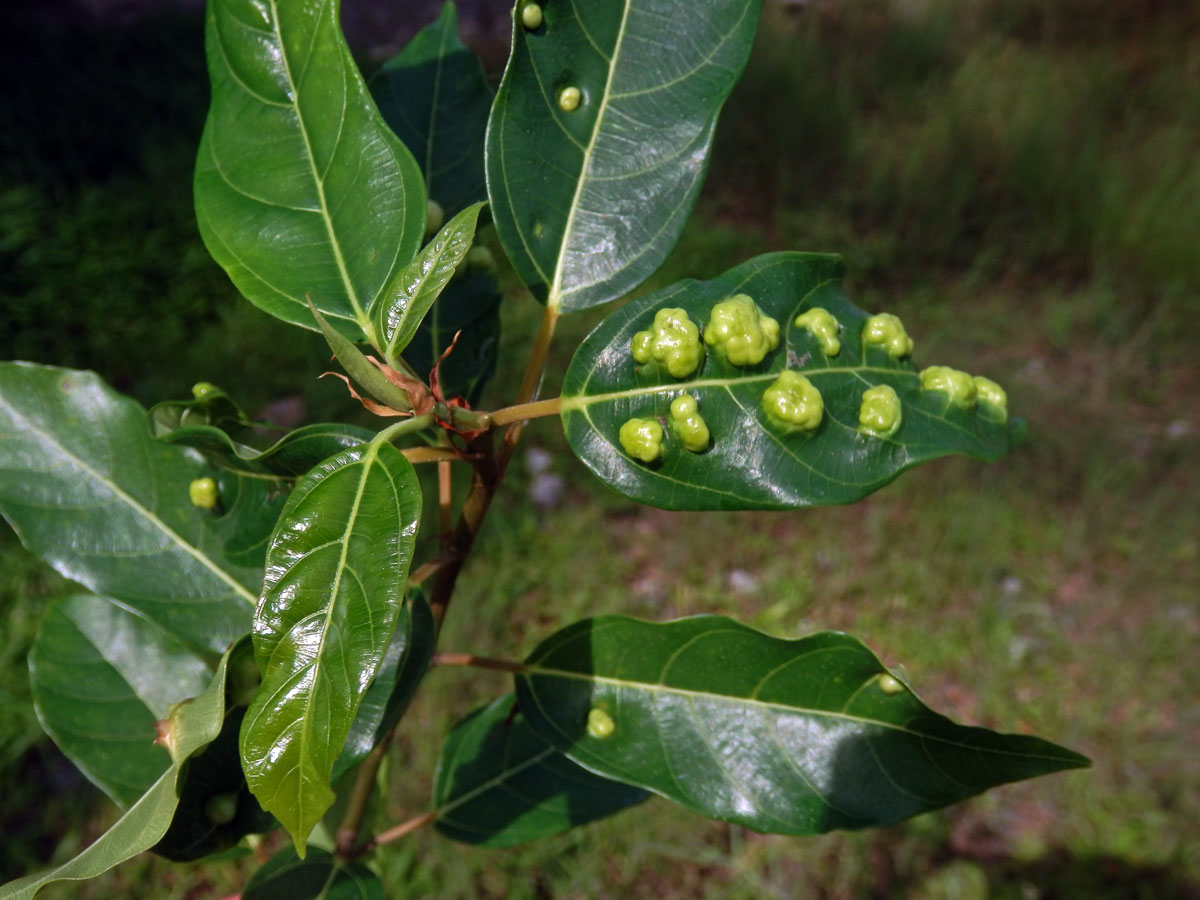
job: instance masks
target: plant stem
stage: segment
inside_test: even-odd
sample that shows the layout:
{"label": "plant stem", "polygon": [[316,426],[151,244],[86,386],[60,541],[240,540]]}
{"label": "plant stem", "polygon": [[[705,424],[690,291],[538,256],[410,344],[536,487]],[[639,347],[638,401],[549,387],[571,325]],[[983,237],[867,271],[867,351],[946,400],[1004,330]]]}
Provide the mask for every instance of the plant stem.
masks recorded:
{"label": "plant stem", "polygon": [[[543,375],[558,316],[557,310],[548,305],[544,309],[541,322],[517,398],[517,405],[527,404],[534,400]],[[518,420],[510,426],[505,436],[505,447],[500,468],[503,470],[519,439],[524,424],[523,420]]]}
{"label": "plant stem", "polygon": [[425,825],[434,821],[437,816],[436,811],[430,811],[384,831],[379,834],[369,841],[361,848],[354,853],[360,855],[371,850],[380,845],[394,841]]}
{"label": "plant stem", "polygon": [[441,549],[444,551],[448,546],[452,530],[452,471],[450,461],[438,461],[438,468],[440,520],[439,525],[439,537]]}
{"label": "plant stem", "polygon": [[434,418],[430,413],[401,421],[386,428],[377,434],[372,443],[380,443],[393,441],[406,434],[420,430],[434,424]]}
{"label": "plant stem", "polygon": [[355,852],[355,845],[380,766],[392,742],[392,732],[389,732],[371,751],[359,768],[345,812],[336,834],[336,854],[343,858],[350,858]]}
{"label": "plant stem", "polygon": [[491,413],[491,423],[495,426],[501,426],[536,418],[559,414],[561,407],[561,397],[554,398],[506,407]]}
{"label": "plant stem", "polygon": [[401,448],[401,453],[412,463],[444,462],[448,463],[458,461],[460,459],[457,453],[450,449],[434,447]]}
{"label": "plant stem", "polygon": [[521,673],[527,671],[527,667],[523,664],[505,660],[483,657],[465,653],[437,653],[432,657],[431,666],[461,666],[504,671],[512,673]]}

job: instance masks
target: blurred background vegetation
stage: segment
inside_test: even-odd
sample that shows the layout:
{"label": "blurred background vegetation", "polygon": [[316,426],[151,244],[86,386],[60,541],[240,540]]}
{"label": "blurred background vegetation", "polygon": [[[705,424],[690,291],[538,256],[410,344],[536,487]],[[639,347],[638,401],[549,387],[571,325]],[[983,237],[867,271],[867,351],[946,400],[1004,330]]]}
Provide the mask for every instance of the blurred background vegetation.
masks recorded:
{"label": "blurred background vegetation", "polygon": [[[634,507],[602,488],[569,455],[553,420],[528,429],[526,466],[515,465],[461,586],[443,648],[519,657],[556,626],[589,613],[622,612],[660,619],[701,612],[728,613],[781,636],[832,627],[852,631],[908,676],[928,703],[968,723],[1035,732],[1093,756],[1095,768],[1018,785],[887,830],[798,841],[696,819],[661,802],[541,844],[505,851],[475,851],[421,832],[377,860],[395,897],[484,898],[1200,898],[1200,711],[1194,699],[1200,674],[1200,247],[1200,6],[1192,0],[770,0],[756,55],[722,117],[708,182],[691,226],[655,283],[711,275],[770,248],[844,253],[852,295],[864,309],[900,313],[917,341],[917,359],[981,371],[1008,387],[1011,408],[1030,422],[1028,442],[998,466],[951,459],[915,470],[856,507],[780,515],[672,514]],[[191,209],[190,169],[207,102],[200,11],[185,3],[175,12],[101,17],[64,2],[35,11],[7,10],[0,79],[0,356],[93,369],[144,403],[186,395],[195,380],[215,380],[265,416],[358,417],[338,386],[314,378],[328,363],[320,340],[274,321],[239,299],[199,242]],[[41,734],[30,704],[24,660],[43,606],[66,582],[27,555],[6,527],[0,542],[0,881],[73,854],[110,824],[115,813]],[[423,811],[440,736],[455,719],[506,688],[499,676],[445,670],[430,675],[389,762],[393,786],[378,815],[391,823]],[[92,883],[45,891],[45,897],[217,898],[237,892],[249,865],[171,866],[146,857]],[[512,384],[540,312],[510,277],[499,385]],[[376,32],[381,4],[345,0],[365,61],[420,24],[395,11],[399,32]],[[497,75],[508,36],[494,28],[497,4],[465,3],[474,41]],[[601,314],[562,322],[554,373]],[[512,392],[491,390],[484,400],[502,406]]]}

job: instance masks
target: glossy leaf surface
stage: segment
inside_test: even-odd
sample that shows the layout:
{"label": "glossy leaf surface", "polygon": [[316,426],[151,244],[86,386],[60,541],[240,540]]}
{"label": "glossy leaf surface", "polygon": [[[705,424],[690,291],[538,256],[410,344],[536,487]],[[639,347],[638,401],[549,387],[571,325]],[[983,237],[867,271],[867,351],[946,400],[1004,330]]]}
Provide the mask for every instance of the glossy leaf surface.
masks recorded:
{"label": "glossy leaf surface", "polygon": [[363,698],[342,750],[333,768],[332,781],[363,760],[392,729],[406,710],[431,661],[436,642],[436,629],[431,610],[422,593],[414,591],[401,610],[395,632],[373,681]]}
{"label": "glossy leaf surface", "polygon": [[691,0],[603,0],[542,3],[543,23],[531,31],[515,16],[512,53],[493,107],[487,135],[486,167],[491,208],[501,242],[519,275],[540,299],[565,312],[583,309],[625,295],[654,272],[677,242],[703,181],[717,113],[749,58],[762,0],[706,0],[699,9]]}
{"label": "glossy leaf surface", "polygon": [[202,694],[190,702],[177,707],[172,718],[172,764],[111,828],[71,860],[45,873],[28,876],[0,887],[0,900],[29,900],[44,886],[53,882],[86,880],[101,874],[116,865],[154,846],[168,830],[178,805],[177,784],[182,770],[188,759],[218,736],[225,716],[226,654],[211,681]]}
{"label": "glossy leaf surface", "polygon": [[427,377],[435,364],[453,343],[453,350],[441,362],[438,372],[441,389],[446,397],[462,396],[472,405],[478,403],[484,387],[495,371],[499,348],[501,294],[494,276],[485,272],[475,272],[452,280],[422,322],[415,336],[404,352],[404,358],[419,375]]}
{"label": "glossy leaf surface", "polygon": [[454,4],[446,2],[438,19],[418,32],[399,54],[384,64],[367,84],[386,122],[412,152],[422,170],[428,197],[440,204],[446,216],[452,216],[470,204],[487,199],[484,172],[484,138],[493,95],[479,61],[459,39],[457,15]]}
{"label": "glossy leaf surface", "polygon": [[198,154],[194,185],[197,215],[205,245],[246,297],[262,309],[286,321],[313,328],[305,295],[346,335],[361,340],[369,330],[366,310],[417,250],[424,229],[425,200],[420,167],[380,116],[340,32],[337,0],[297,0],[287,3],[253,0],[209,0],[205,40],[213,98]]}
{"label": "glossy leaf surface", "polygon": [[414,471],[401,452],[385,442],[375,442],[330,457],[297,483],[282,514],[268,552],[263,597],[254,619],[254,651],[263,681],[242,726],[241,753],[248,781],[259,802],[289,830],[299,847],[333,800],[329,776],[358,708],[391,640],[404,592],[422,503]]}
{"label": "glossy leaf surface", "polygon": [[379,877],[361,863],[345,863],[320,848],[310,848],[302,860],[295,849],[289,847],[283,849],[254,873],[241,896],[242,900],[384,900],[385,895]]}
{"label": "glossy leaf surface", "polygon": [[553,835],[619,812],[648,798],[646,791],[598,776],[577,765],[536,734],[517,709],[514,695],[508,693],[459,722],[444,739],[434,783],[435,828],[453,839],[489,847],[502,847]]}
{"label": "glossy leaf surface", "polygon": [[[917,368],[909,358],[893,359],[883,348],[863,345],[861,334],[867,316],[847,300],[840,286],[841,265],[835,256],[776,252],[755,258],[708,282],[687,280],[624,306],[605,319],[579,346],[564,379],[562,417],[571,448],[598,477],[633,500],[669,509],[778,509],[852,503],[881,487],[915,464],[956,453],[994,461],[1009,452],[1020,432],[982,405],[957,409],[942,392],[921,389]],[[758,365],[734,366],[719,351],[707,346],[697,371],[678,379],[656,362],[638,366],[630,352],[634,334],[651,328],[657,310],[681,307],[703,331],[715,304],[737,294],[748,294],[763,312],[780,323],[779,345]],[[763,405],[764,394],[786,367],[806,377],[822,396],[824,411],[815,431],[788,431],[770,419]],[[889,385],[900,398],[903,416],[898,430],[888,438],[871,437],[858,429],[863,392],[876,385]],[[704,452],[690,452],[669,428],[671,402],[685,392],[694,396],[712,437]],[[619,434],[622,424],[634,417],[656,419],[665,427],[661,458],[648,464],[636,460],[621,446]],[[840,322],[840,353],[828,358],[810,332],[793,324],[798,314],[814,307],[827,309]]]}
{"label": "glossy leaf surface", "polygon": [[[839,828],[883,826],[963,799],[1000,784],[1089,764],[1085,757],[1040,739],[957,725],[926,707],[856,639],[832,631],[793,641],[767,636],[723,617],[704,616],[655,625],[616,615],[577,622],[547,639],[527,660],[528,672],[517,676],[518,701],[532,728],[575,761],[594,771],[661,794],[698,813],[770,833],[813,834]],[[607,724],[597,731],[597,716]]]}
{"label": "glossy leaf surface", "polygon": [[237,534],[242,517],[258,518],[267,488],[259,481],[222,476],[218,508],[198,509],[189,498],[190,481],[219,474],[195,451],[164,445],[151,436],[143,408],[109,389],[95,374],[24,363],[4,363],[0,365],[0,497],[0,509],[28,548],[70,579],[131,606],[189,645],[221,653],[233,639],[249,630],[263,570],[245,562],[243,543],[253,536],[242,534],[232,558],[226,543]]}
{"label": "glossy leaf surface", "polygon": [[415,334],[420,323],[446,286],[471,247],[482,202],[466,207],[446,223],[410,264],[404,267],[382,296],[373,314],[376,335],[386,358],[392,359],[407,346]]}
{"label": "glossy leaf surface", "polygon": [[205,659],[146,618],[105,598],[92,595],[73,595],[56,599],[49,607],[37,633],[29,657],[31,689],[39,720],[56,745],[95,784],[124,809],[136,802],[170,766],[170,755],[156,743],[155,723],[166,716],[170,705],[202,693],[212,677]]}

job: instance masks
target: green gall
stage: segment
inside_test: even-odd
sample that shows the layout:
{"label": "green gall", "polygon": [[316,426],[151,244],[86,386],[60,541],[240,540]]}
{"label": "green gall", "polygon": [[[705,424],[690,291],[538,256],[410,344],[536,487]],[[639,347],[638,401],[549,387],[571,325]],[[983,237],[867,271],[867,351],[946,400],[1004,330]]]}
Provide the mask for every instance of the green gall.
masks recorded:
{"label": "green gall", "polygon": [[716,304],[711,311],[704,335],[705,343],[717,350],[733,365],[743,366],[759,364],[779,343],[779,325],[776,320],[764,314],[751,297],[745,294],[738,294]]}
{"label": "green gall", "polygon": [[651,330],[637,332],[631,342],[631,352],[636,362],[642,366],[654,361],[663,365],[674,378],[682,378],[692,374],[700,366],[704,351],[700,340],[698,327],[682,308],[663,308],[656,312]]}
{"label": "green gall", "polygon": [[893,695],[901,692],[905,689],[903,683],[890,674],[885,674],[880,677],[878,682],[880,689],[884,694]]}
{"label": "green gall", "polygon": [[823,416],[823,401],[820,393],[804,375],[792,370],[784,370],[762,396],[762,405],[769,418],[774,422],[794,431],[798,430],[811,431],[817,428]]}
{"label": "green gall", "polygon": [[489,271],[495,268],[495,260],[493,255],[487,247],[481,246],[474,246],[468,252],[466,256],[465,261],[469,269],[475,271]]}
{"label": "green gall", "polygon": [[569,86],[560,90],[558,96],[558,104],[561,109],[568,112],[573,111],[578,108],[582,99],[581,91],[577,87]]}
{"label": "green gall", "polygon": [[428,238],[437,233],[441,228],[445,220],[444,210],[438,202],[431,199],[426,203],[426,217],[424,231],[424,236]]}
{"label": "green gall", "polygon": [[898,359],[910,355],[913,349],[913,343],[899,318],[892,314],[882,313],[870,317],[864,325],[862,335],[865,344],[883,347],[891,358]]}
{"label": "green gall", "polygon": [[210,510],[216,507],[218,500],[218,489],[216,481],[210,477],[203,477],[189,482],[189,496],[193,505],[202,509]]}
{"label": "green gall", "polygon": [[698,412],[698,403],[692,395],[685,393],[674,400],[670,407],[670,422],[672,430],[687,450],[698,453],[707,449],[710,441],[710,432],[703,418]]}
{"label": "green gall", "polygon": [[593,708],[589,710],[587,722],[587,731],[590,736],[596,739],[602,740],[611,736],[615,729],[615,724],[611,716],[604,710],[597,708]]}
{"label": "green gall", "polygon": [[658,459],[662,454],[663,429],[657,420],[646,418],[632,418],[622,425],[619,432],[619,441],[626,453],[646,464]]}
{"label": "green gall", "polygon": [[541,7],[536,3],[526,3],[521,10],[521,21],[523,26],[528,30],[535,30],[541,26],[543,22],[543,13]]}
{"label": "green gall", "polygon": [[214,825],[225,825],[232,821],[237,814],[238,796],[234,793],[224,793],[212,796],[204,803],[204,814]]}
{"label": "green gall", "polygon": [[192,391],[194,399],[202,402],[212,399],[222,393],[220,388],[213,384],[208,382],[198,382],[192,386]]}
{"label": "green gall", "polygon": [[841,327],[836,318],[824,308],[814,307],[796,317],[793,323],[795,327],[807,329],[818,342],[825,356],[832,357],[840,354],[841,344],[837,336]]}
{"label": "green gall", "polygon": [[973,380],[976,391],[977,399],[989,405],[1000,414],[1001,421],[1007,420],[1007,395],[1004,389],[994,381],[981,376],[974,376]]}
{"label": "green gall", "polygon": [[863,392],[858,419],[860,432],[876,438],[888,438],[895,434],[902,422],[902,411],[900,399],[894,389],[887,385],[878,385]]}
{"label": "green gall", "polygon": [[932,366],[920,371],[920,385],[923,390],[938,391],[947,394],[952,405],[965,408],[973,406],[976,399],[976,385],[970,374],[944,366]]}

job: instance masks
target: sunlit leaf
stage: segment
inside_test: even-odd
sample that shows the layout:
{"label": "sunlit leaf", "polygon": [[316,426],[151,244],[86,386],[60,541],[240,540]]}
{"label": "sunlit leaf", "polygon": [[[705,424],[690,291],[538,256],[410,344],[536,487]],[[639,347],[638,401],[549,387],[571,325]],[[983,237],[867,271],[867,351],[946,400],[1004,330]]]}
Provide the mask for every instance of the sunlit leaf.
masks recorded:
{"label": "sunlit leaf", "polygon": [[1000,784],[1087,765],[1087,758],[1038,738],[958,725],[927,708],[855,638],[830,631],[799,640],[774,639],[724,617],[702,616],[657,625],[615,615],[577,622],[547,639],[526,659],[527,671],[516,676],[519,707],[537,733],[576,762],[597,773],[654,791],[696,812],[771,833],[813,834],[835,829],[886,825],[963,799]]}
{"label": "sunlit leaf", "polygon": [[[0,378],[0,509],[28,548],[67,577],[135,609],[192,646],[218,652],[249,629],[263,574],[246,549],[255,539],[242,528],[244,516],[261,526],[261,510],[268,488],[263,482],[217,471],[195,451],[161,444],[151,436],[143,408],[110,390],[95,374],[24,363],[1,363]],[[219,486],[218,503],[213,509],[197,508],[189,497],[192,480],[215,476]],[[239,537],[232,558],[226,543],[235,535]]]}
{"label": "sunlit leaf", "polygon": [[543,23],[531,30],[515,15],[512,52],[489,121],[486,162],[489,197],[498,235],[518,274],[540,299],[565,312],[583,309],[625,295],[654,272],[677,242],[703,181],[718,111],[749,58],[762,0],[706,0],[701,4],[664,0],[597,0],[593,2],[549,2],[541,4]]}
{"label": "sunlit leaf", "polygon": [[[985,403],[957,407],[940,391],[922,389],[917,367],[907,355],[895,359],[883,348],[864,344],[862,333],[868,316],[847,300],[840,285],[841,265],[835,256],[776,252],[755,258],[708,282],[686,280],[630,303],[608,316],[577,349],[563,383],[562,421],[572,449],[599,478],[634,500],[669,509],[775,509],[851,503],[884,486],[905,469],[954,452],[992,461],[1008,453],[1019,435],[1018,425]],[[715,305],[737,295],[746,295],[779,326],[778,344],[759,363],[736,365],[703,340]],[[700,332],[698,368],[677,377],[656,359],[639,365],[630,349],[637,334],[653,330],[657,312],[681,308]],[[823,409],[815,428],[795,428],[774,419],[765,407],[767,394],[785,369],[805,377],[819,393]],[[883,436],[868,434],[859,425],[865,391],[881,385],[894,390],[902,416],[894,433]],[[658,421],[663,439],[658,458],[645,462],[633,456],[620,440],[621,427],[632,419]],[[671,404],[685,393],[693,397],[711,438],[701,447],[687,448]],[[838,353],[827,356],[811,331],[795,324],[798,313],[823,308],[840,324]]]}
{"label": "sunlit leaf", "polygon": [[37,632],[29,657],[31,689],[38,718],[57,746],[87,777],[124,809],[136,802],[172,764],[166,748],[156,745],[155,722],[166,717],[170,705],[202,693],[212,676],[204,658],[146,618],[106,598],[92,595],[71,595],[52,602]]}
{"label": "sunlit leaf", "polygon": [[251,789],[266,810],[274,814],[292,835],[301,853],[309,832],[333,800],[329,776],[354,718],[392,637],[403,596],[421,508],[417,477],[401,452],[385,442],[373,442],[327,459],[297,483],[281,516],[268,553],[263,597],[254,619],[254,653],[264,680],[244,720],[241,737],[242,761]]}
{"label": "sunlit leaf", "polygon": [[202,694],[189,702],[174,707],[170,722],[171,765],[110,829],[71,860],[45,873],[25,877],[0,887],[0,900],[29,900],[45,885],[59,881],[77,881],[92,878],[152,847],[166,834],[179,804],[177,789],[181,773],[190,757],[219,736],[225,717],[225,704],[227,655],[221,661],[213,678]]}
{"label": "sunlit leaf", "polygon": [[212,102],[198,154],[194,186],[197,215],[205,245],[248,299],[274,316],[310,328],[315,327],[305,299],[310,293],[316,305],[342,333],[359,340],[370,334],[366,311],[419,246],[425,223],[425,200],[420,167],[379,115],[339,28],[337,0],[295,0],[285,3],[244,0],[209,0],[206,35]]}

